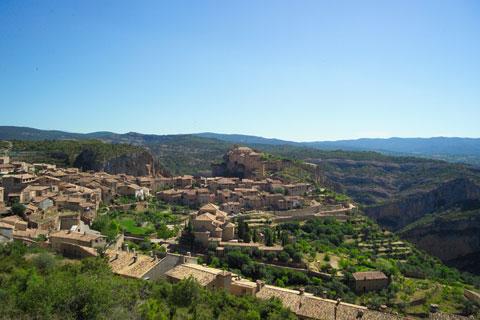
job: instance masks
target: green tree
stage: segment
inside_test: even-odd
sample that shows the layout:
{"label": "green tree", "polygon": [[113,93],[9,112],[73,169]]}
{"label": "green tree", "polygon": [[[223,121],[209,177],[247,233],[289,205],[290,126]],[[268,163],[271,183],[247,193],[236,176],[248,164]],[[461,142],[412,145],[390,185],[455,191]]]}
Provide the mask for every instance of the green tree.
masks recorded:
{"label": "green tree", "polygon": [[22,217],[24,217],[26,209],[26,208],[23,204],[16,202],[18,203],[14,203],[11,207],[11,212],[15,215]]}
{"label": "green tree", "polygon": [[274,235],[273,231],[269,228],[265,228],[264,231],[264,235],[265,245],[268,246],[273,246],[274,244]]}
{"label": "green tree", "polygon": [[257,229],[253,229],[252,232],[252,241],[255,243],[257,243],[259,240],[258,232]]}

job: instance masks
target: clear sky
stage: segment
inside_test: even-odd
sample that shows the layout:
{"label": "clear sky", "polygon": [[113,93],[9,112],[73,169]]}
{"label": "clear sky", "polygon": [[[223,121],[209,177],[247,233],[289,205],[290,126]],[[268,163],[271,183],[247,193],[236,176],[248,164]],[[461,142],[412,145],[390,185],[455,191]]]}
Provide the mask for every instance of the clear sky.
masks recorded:
{"label": "clear sky", "polygon": [[0,0],[0,125],[18,125],[78,132],[105,131],[166,134],[203,132],[240,133],[302,141],[368,137],[459,136],[480,137],[480,1],[443,0],[369,1],[274,0],[202,1],[142,1],[60,0],[56,1]]}

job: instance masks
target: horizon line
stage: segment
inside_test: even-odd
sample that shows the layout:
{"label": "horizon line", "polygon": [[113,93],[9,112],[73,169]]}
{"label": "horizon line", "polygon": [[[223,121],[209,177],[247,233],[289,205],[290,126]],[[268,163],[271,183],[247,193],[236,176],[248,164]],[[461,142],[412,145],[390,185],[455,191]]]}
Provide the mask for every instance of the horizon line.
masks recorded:
{"label": "horizon line", "polygon": [[21,125],[0,125],[0,128],[3,127],[22,128],[43,131],[51,131],[62,132],[70,134],[80,134],[85,135],[97,133],[108,133],[120,135],[130,134],[153,135],[160,136],[191,135],[196,136],[204,134],[210,134],[232,136],[242,136],[265,139],[268,140],[276,140],[282,142],[303,144],[306,143],[331,142],[353,141],[360,140],[381,140],[404,139],[421,139],[425,140],[432,139],[462,139],[479,140],[480,137],[462,136],[450,136],[446,135],[430,136],[402,136],[374,137],[345,138],[325,140],[294,140],[250,134],[240,133],[226,133],[207,131],[188,133],[147,133],[135,131],[118,132],[106,130],[88,131],[90,132],[71,131],[68,129],[44,129],[36,127],[32,127]]}

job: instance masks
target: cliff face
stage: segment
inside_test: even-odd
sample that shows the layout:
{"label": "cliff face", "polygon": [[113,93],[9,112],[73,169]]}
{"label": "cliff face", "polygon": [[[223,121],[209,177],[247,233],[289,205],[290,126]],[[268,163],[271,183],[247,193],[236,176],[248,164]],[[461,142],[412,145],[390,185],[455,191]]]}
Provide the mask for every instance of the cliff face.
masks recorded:
{"label": "cliff face", "polygon": [[406,238],[414,243],[420,248],[439,258],[445,263],[465,271],[469,271],[480,275],[480,210],[471,211],[467,214],[459,212],[454,212],[443,215],[441,214],[433,220],[433,221],[415,226],[401,233],[402,237]]}
{"label": "cliff face", "polygon": [[374,206],[365,209],[366,214],[385,226],[394,230],[397,230],[421,218],[426,214],[453,207],[454,206],[465,206],[480,199],[480,187],[468,179],[462,178],[458,178],[444,183],[432,190],[415,193],[397,200]]}
{"label": "cliff face", "polygon": [[113,157],[106,159],[96,152],[87,148],[81,152],[76,158],[74,162],[74,166],[84,170],[104,171],[113,174],[123,173],[136,176],[140,176],[155,175],[159,166],[151,154],[147,151],[138,151]]}

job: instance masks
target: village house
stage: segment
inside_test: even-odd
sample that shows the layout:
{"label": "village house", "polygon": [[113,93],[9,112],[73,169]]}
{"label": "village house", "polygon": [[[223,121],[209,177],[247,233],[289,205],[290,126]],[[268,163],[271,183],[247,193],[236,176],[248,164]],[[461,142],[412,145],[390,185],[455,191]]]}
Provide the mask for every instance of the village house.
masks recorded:
{"label": "village house", "polygon": [[190,175],[183,175],[185,176],[180,176],[174,177],[174,184],[176,188],[184,188],[192,185],[194,181],[194,177]]}
{"label": "village house", "polygon": [[14,240],[18,240],[22,241],[26,243],[31,243],[37,237],[41,234],[46,234],[42,231],[37,229],[28,228],[28,223],[19,217],[17,216],[8,216],[0,219],[0,225],[3,226],[3,230],[0,230],[0,234],[3,234],[3,237],[8,237],[8,241]]}
{"label": "village house", "polygon": [[36,176],[35,176],[31,174],[13,174],[11,175],[6,175],[2,177],[2,185],[5,189],[6,194],[14,193],[18,193],[36,180]]}
{"label": "village house", "polygon": [[263,197],[262,197],[258,195],[252,195],[250,196],[244,196],[239,198],[239,201],[242,207],[248,210],[252,210],[259,209],[265,207],[265,203]]}
{"label": "village house", "polygon": [[128,251],[106,249],[106,253],[111,270],[116,274],[126,277],[148,280],[155,280],[160,277],[160,273],[155,271],[158,267],[160,260],[155,256],[149,256]]}
{"label": "village house", "polygon": [[285,190],[287,195],[294,196],[302,196],[309,192],[311,185],[307,183],[297,183],[295,184],[289,184],[283,185],[283,187]]}
{"label": "village house", "polygon": [[48,186],[34,185],[28,185],[27,187],[23,189],[20,193],[20,203],[27,203],[33,200],[34,198],[39,197],[46,196],[49,191],[50,188]]}
{"label": "village house", "polygon": [[0,174],[9,174],[14,172],[15,170],[15,166],[13,164],[7,163],[5,164],[0,164]]}
{"label": "village house", "polygon": [[[271,192],[273,190],[271,187],[272,180],[270,179],[263,179],[261,180],[254,180],[252,183],[252,187],[257,188],[258,190]],[[282,184],[280,183],[282,182],[278,181],[279,184]]]}
{"label": "village house", "polygon": [[28,223],[19,217],[17,216],[8,216],[3,218],[2,219],[1,217],[0,222],[5,223],[12,226],[14,229],[15,230],[20,230],[24,231],[27,229]]}
{"label": "village house", "polygon": [[214,200],[214,195],[210,193],[209,189],[203,188],[199,188],[197,189],[189,189],[183,190],[181,197],[181,204],[192,207],[199,206],[206,204]]}
{"label": "village house", "polygon": [[52,171],[56,169],[56,165],[55,164],[37,163],[33,163],[33,168],[37,171]]}
{"label": "village house", "polygon": [[58,218],[59,214],[55,211],[50,211],[46,212],[42,211],[38,211],[35,213],[33,213],[28,216],[28,223],[30,228],[35,229],[46,231],[57,230],[58,228]]}
{"label": "village house", "polygon": [[251,188],[255,185],[257,187],[259,186],[255,184],[255,180],[249,179],[241,179],[240,183],[238,183],[238,187],[243,188]]}
{"label": "village house", "polygon": [[33,165],[30,164],[25,162],[19,161],[14,161],[10,163],[14,166],[14,173],[30,173],[34,174],[35,172]]}
{"label": "village house", "polygon": [[239,179],[237,178],[227,178],[222,177],[218,178],[208,179],[208,187],[210,190],[214,192],[220,189],[221,190],[232,190],[237,186]]}
{"label": "village house", "polygon": [[304,198],[300,196],[286,196],[283,201],[285,202],[279,202],[279,210],[288,210],[297,209],[303,207],[305,202]]}
{"label": "village house", "polygon": [[200,208],[200,209],[197,213],[193,214],[191,218],[195,240],[206,248],[210,242],[228,241],[234,239],[235,229],[235,225],[227,221],[227,214],[219,209],[219,207],[210,203]]}
{"label": "village house", "polygon": [[121,245],[116,248],[109,247],[105,251],[109,265],[113,273],[121,276],[146,280],[157,280],[161,278],[164,279],[167,277],[166,273],[179,265],[187,263],[197,263],[197,258],[187,255],[183,255],[172,253],[167,253],[161,258],[155,255],[151,252],[149,256],[147,255],[138,253],[134,250],[130,251],[129,249],[123,250],[120,249]]}
{"label": "village house", "polygon": [[148,188],[138,186],[138,185],[131,183],[125,183],[117,185],[117,194],[120,196],[126,196],[135,197],[136,199],[143,200],[150,195],[150,192]]}
{"label": "village house", "polygon": [[13,241],[13,234],[14,228],[12,225],[2,222],[0,222],[0,244]]}
{"label": "village house", "polygon": [[197,280],[198,284],[203,287],[211,290],[218,289],[222,289],[229,292],[232,280],[232,273],[227,271],[222,270],[208,267],[192,263],[188,263],[179,265],[172,269],[166,272],[166,277],[168,281],[175,283],[180,281],[186,278],[192,277]]}
{"label": "village house", "polygon": [[89,233],[72,228],[68,230],[61,230],[49,234],[49,241],[52,248],[53,249],[63,255],[69,257],[79,257],[96,256],[96,248],[102,248],[106,246],[106,237],[98,233]]}
{"label": "village house", "polygon": [[357,272],[353,273],[353,287],[355,291],[359,293],[363,293],[371,291],[378,291],[388,287],[389,281],[388,277],[384,273],[380,271],[368,271],[364,272]]}
{"label": "village house", "polygon": [[77,212],[72,212],[64,212],[60,214],[58,218],[59,222],[59,229],[62,230],[70,230],[73,226],[77,226],[81,224],[82,222],[80,218],[80,214]]}
{"label": "village house", "polygon": [[225,202],[220,205],[220,210],[225,212],[229,214],[239,214],[242,208],[239,202],[231,201],[229,202]]}
{"label": "village house", "polygon": [[62,180],[58,178],[47,175],[43,175],[36,178],[36,184],[45,186],[49,186],[52,190],[55,188],[57,192],[58,191],[58,187]]}
{"label": "village house", "polygon": [[85,223],[90,224],[96,216],[97,204],[89,202],[82,198],[77,197],[61,196],[56,196],[54,200],[58,211],[73,211],[81,213],[81,218]]}
{"label": "village house", "polygon": [[216,190],[216,195],[215,197],[217,202],[220,203],[230,202],[234,201],[238,201],[239,195],[235,192],[232,191],[228,189],[223,189],[221,190]]}
{"label": "village house", "polygon": [[235,192],[242,195],[243,196],[255,196],[259,194],[259,191],[255,188],[234,188],[234,192]]}

